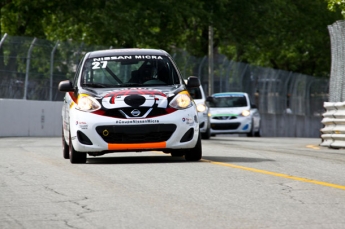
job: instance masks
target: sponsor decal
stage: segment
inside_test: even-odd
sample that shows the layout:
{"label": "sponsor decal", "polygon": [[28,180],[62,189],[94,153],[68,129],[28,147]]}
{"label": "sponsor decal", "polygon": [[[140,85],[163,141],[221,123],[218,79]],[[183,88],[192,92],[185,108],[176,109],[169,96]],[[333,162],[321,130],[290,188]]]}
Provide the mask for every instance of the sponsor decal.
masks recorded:
{"label": "sponsor decal", "polygon": [[114,122],[116,123],[114,124],[136,124],[151,123],[159,123],[159,120],[118,120]]}
{"label": "sponsor decal", "polygon": [[192,118],[186,118],[186,124],[194,124],[194,119]]}
{"label": "sponsor decal", "polygon": [[194,124],[194,119],[192,118],[186,117],[188,118],[182,118],[182,121],[185,122],[187,123],[185,124]]}
{"label": "sponsor decal", "polygon": [[88,124],[85,122],[76,121],[76,125],[80,125],[78,126],[82,129],[88,129]]}
{"label": "sponsor decal", "polygon": [[152,55],[123,55],[119,56],[111,56],[105,57],[93,58],[92,67],[92,69],[97,69],[106,68],[108,63],[108,61],[117,60],[158,60],[162,60],[163,58],[162,56]]}
{"label": "sponsor decal", "polygon": [[82,129],[88,129],[88,125],[80,125],[78,126]]}
{"label": "sponsor decal", "polygon": [[93,58],[93,62],[97,62],[113,60],[130,60],[134,59],[137,60],[142,60],[153,59],[162,60],[163,58],[162,56],[152,55],[121,55],[117,56],[110,56],[95,58]]}

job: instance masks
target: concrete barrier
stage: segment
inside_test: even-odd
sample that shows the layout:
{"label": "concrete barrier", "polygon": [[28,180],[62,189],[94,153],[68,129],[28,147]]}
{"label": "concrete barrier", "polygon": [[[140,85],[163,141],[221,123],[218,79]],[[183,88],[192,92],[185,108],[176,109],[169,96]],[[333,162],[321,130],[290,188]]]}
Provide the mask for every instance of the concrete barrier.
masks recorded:
{"label": "concrete barrier", "polygon": [[320,138],[321,133],[320,130],[323,126],[321,122],[323,116],[309,116],[293,114],[261,114],[262,136],[265,137],[299,137],[316,138]]}
{"label": "concrete barrier", "polygon": [[41,101],[24,100],[8,99],[0,99],[0,137],[25,137],[29,136],[38,137],[46,137],[61,136],[62,121],[61,118],[61,111],[63,102]]}
{"label": "concrete barrier", "polygon": [[[7,99],[0,99],[0,137],[57,137],[61,136],[62,121],[61,118],[61,111],[63,102],[41,101]],[[320,137],[320,130],[324,124],[321,123],[322,117],[309,117],[300,115],[288,114],[284,114],[280,115],[276,114],[261,114],[262,122],[262,137]]]}

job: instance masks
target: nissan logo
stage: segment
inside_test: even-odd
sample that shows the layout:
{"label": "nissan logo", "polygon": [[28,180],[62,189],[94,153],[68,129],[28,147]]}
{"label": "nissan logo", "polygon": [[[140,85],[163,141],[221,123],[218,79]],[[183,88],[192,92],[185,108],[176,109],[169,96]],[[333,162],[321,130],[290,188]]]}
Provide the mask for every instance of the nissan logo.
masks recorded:
{"label": "nissan logo", "polygon": [[136,117],[140,115],[140,111],[137,109],[135,109],[131,111],[131,114]]}

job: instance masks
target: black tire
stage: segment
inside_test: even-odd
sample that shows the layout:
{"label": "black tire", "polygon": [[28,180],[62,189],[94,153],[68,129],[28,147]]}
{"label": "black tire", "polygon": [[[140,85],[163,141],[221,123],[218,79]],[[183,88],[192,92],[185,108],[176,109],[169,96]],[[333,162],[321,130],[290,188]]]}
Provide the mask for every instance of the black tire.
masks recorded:
{"label": "black tire", "polygon": [[86,163],[87,158],[87,154],[85,153],[81,153],[75,150],[73,146],[71,138],[71,134],[69,134],[69,155],[70,161],[72,164],[81,163]]}
{"label": "black tire", "polygon": [[254,127],[254,122],[252,119],[252,122],[251,129],[249,133],[247,133],[247,137],[251,137],[255,136]]}
{"label": "black tire", "polygon": [[194,148],[190,149],[189,150],[185,152],[185,160],[188,161],[199,161],[202,157],[202,149],[201,138],[201,134],[199,133],[198,139],[196,144]]}
{"label": "black tire", "polygon": [[201,134],[201,138],[204,139],[210,139],[211,137],[211,123],[209,118],[207,121],[207,128],[206,132]]}
{"label": "black tire", "polygon": [[201,137],[203,138],[201,139],[207,139],[205,140],[210,139],[211,135],[210,127],[209,124],[205,133],[202,133]]}
{"label": "black tire", "polygon": [[69,155],[69,147],[66,142],[64,136],[64,132],[62,128],[62,144],[63,150],[62,148],[63,154],[64,159],[68,159],[70,158]]}
{"label": "black tire", "polygon": [[180,150],[174,150],[170,153],[172,157],[180,157],[184,156],[184,152]]}
{"label": "black tire", "polygon": [[261,123],[259,126],[259,129],[256,131],[254,136],[257,137],[261,137]]}

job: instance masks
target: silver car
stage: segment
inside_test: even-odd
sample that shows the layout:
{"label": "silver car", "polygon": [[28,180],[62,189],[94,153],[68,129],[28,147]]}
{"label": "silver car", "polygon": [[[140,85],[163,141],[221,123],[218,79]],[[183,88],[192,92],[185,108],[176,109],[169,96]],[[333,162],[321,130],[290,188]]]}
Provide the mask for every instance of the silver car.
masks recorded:
{"label": "silver car", "polygon": [[211,123],[211,136],[218,134],[245,134],[250,137],[254,136],[261,137],[261,118],[258,110],[256,106],[251,103],[249,97],[247,93],[239,92],[225,92],[223,93],[217,93],[207,98],[210,107]]}

